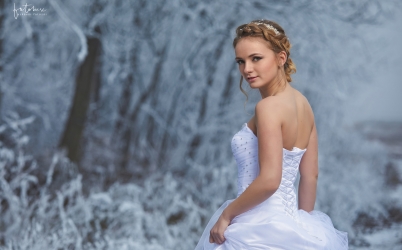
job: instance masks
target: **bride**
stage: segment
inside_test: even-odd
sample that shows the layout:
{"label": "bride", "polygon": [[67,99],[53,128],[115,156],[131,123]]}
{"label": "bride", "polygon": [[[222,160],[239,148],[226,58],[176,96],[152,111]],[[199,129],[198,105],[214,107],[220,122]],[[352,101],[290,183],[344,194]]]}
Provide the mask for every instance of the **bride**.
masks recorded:
{"label": "bride", "polygon": [[[240,89],[245,93],[241,86],[244,77],[252,89],[259,89],[262,99],[255,105],[255,116],[243,124],[242,128],[232,137],[231,146],[238,169],[238,193],[236,199],[226,201],[214,214],[205,229],[195,249],[287,249],[291,250],[304,249],[348,249],[347,233],[334,228],[330,218],[324,213],[314,210],[318,173],[318,153],[317,132],[312,109],[307,99],[289,84],[292,75],[297,70],[290,57],[290,43],[283,29],[277,23],[267,20],[257,20],[239,26],[236,30],[236,36],[233,43],[239,70],[241,74]],[[300,178],[297,198],[294,183],[299,170]]]}

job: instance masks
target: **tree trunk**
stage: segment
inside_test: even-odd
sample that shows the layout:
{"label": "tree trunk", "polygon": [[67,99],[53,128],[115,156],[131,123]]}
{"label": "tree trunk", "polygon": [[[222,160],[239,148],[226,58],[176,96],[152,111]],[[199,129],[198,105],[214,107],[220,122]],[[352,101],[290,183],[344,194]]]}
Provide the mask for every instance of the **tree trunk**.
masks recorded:
{"label": "tree trunk", "polygon": [[80,144],[81,139],[84,129],[89,105],[91,98],[91,90],[94,90],[93,86],[94,84],[96,62],[99,55],[101,44],[98,38],[87,38],[88,48],[88,55],[80,66],[78,72],[75,83],[75,92],[66,126],[59,144],[59,148],[63,148],[67,150],[67,155],[70,160],[77,163],[81,157]]}

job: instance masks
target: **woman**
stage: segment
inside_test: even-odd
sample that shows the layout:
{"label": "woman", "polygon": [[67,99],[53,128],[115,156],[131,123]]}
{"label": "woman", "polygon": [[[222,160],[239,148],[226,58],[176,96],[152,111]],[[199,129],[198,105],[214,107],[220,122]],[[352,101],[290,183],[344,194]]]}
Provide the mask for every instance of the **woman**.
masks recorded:
{"label": "woman", "polygon": [[[290,43],[284,31],[277,23],[266,20],[256,20],[238,27],[233,44],[239,69],[241,74],[240,88],[244,92],[241,86],[244,77],[252,89],[259,89],[262,99],[255,106],[255,116],[245,123],[240,131],[232,138],[231,147],[238,166],[238,194],[236,199],[226,201],[211,218],[196,248],[201,249],[328,249],[340,250],[348,248],[347,233],[336,230],[333,226],[331,220],[326,214],[314,210],[318,172],[318,156],[317,133],[312,109],[305,97],[290,85],[292,73],[297,70],[290,57]],[[297,201],[294,184],[297,174],[300,170],[300,178]]]}

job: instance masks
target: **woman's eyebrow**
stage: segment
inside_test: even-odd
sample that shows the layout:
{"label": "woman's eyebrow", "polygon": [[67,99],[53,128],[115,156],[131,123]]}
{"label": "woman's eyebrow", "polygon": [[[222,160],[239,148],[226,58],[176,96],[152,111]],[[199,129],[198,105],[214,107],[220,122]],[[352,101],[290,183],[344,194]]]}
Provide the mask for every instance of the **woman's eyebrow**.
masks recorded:
{"label": "woman's eyebrow", "polygon": [[[259,53],[254,53],[250,55],[247,57],[252,57],[256,55],[262,55]],[[243,58],[237,57],[236,56],[235,60],[238,60]]]}

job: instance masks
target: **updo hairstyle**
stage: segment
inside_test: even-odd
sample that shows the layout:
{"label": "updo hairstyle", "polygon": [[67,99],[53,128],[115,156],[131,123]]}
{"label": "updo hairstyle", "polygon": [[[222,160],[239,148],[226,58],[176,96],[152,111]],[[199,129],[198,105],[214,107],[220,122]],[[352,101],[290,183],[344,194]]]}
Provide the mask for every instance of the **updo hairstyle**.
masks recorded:
{"label": "updo hairstyle", "polygon": [[[290,57],[290,51],[291,45],[288,38],[285,33],[285,32],[281,26],[275,22],[269,20],[261,19],[259,20],[254,20],[247,24],[240,25],[236,30],[236,36],[233,41],[233,47],[235,48],[237,44],[242,38],[247,37],[258,37],[262,38],[267,41],[270,48],[276,53],[283,51],[285,51],[287,55],[287,59],[284,65],[284,70],[287,82],[292,82],[291,74],[296,73],[296,67],[291,58]],[[240,89],[244,94],[244,91],[241,86],[243,78],[241,78],[240,85]]]}

